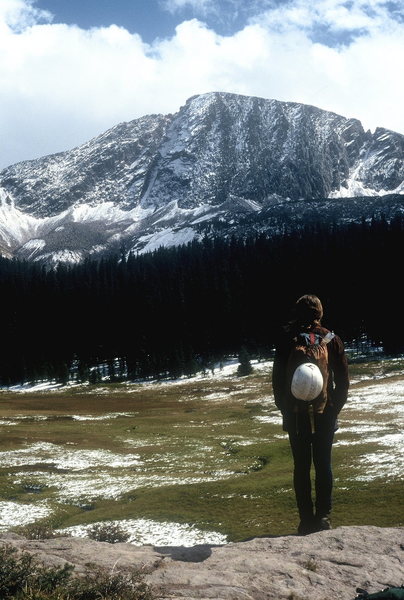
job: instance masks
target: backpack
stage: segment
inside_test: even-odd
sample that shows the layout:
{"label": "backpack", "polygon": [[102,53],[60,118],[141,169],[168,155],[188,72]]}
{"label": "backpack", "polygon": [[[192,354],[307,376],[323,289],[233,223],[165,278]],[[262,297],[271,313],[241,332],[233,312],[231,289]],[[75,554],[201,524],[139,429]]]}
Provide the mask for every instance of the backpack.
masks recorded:
{"label": "backpack", "polygon": [[[287,389],[289,402],[294,412],[301,412],[309,410],[310,412],[319,413],[323,413],[327,400],[327,392],[329,377],[328,354],[327,344],[335,337],[334,333],[324,330],[324,334],[313,332],[299,332],[293,339],[287,363]],[[322,379],[322,386],[320,382],[319,393],[315,398],[308,402],[295,397],[292,392],[294,379],[297,373],[296,370],[305,363],[314,364],[319,369]]]}
{"label": "backpack", "polygon": [[356,600],[404,600],[404,586],[399,587],[390,587],[386,588],[381,591],[374,593],[368,593],[367,591],[357,587],[357,595],[355,599]]}

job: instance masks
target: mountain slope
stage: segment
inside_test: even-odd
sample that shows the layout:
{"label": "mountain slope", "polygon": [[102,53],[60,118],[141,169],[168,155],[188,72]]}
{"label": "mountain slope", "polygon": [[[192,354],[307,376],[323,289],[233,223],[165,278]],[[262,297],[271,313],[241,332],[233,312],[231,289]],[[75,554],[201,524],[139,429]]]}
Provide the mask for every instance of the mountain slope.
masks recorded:
{"label": "mountain slope", "polygon": [[158,246],[189,241],[218,221],[234,225],[247,213],[259,218],[262,230],[274,199],[287,207],[289,200],[309,199],[314,200],[358,196],[375,197],[402,193],[404,176],[403,157],[404,136],[381,128],[372,133],[365,132],[360,122],[306,105],[221,93],[210,93],[191,98],[175,115],[150,115],[115,127],[74,150],[11,166],[0,172],[0,251],[7,255],[47,261],[67,260],[76,261],[88,255],[125,245],[126,249],[147,250]]}

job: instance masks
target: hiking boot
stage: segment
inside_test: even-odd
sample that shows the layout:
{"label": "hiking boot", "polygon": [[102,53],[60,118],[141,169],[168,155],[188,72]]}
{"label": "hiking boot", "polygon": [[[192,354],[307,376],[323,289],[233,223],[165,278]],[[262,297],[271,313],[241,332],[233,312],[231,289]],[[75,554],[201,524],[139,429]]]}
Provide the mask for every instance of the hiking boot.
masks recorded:
{"label": "hiking boot", "polygon": [[299,524],[298,529],[298,535],[308,535],[317,531],[315,522],[314,517],[310,519],[302,519]]}
{"label": "hiking boot", "polygon": [[316,517],[315,520],[316,524],[316,528],[315,531],[323,531],[332,529],[330,517],[328,516],[325,516],[321,517]]}

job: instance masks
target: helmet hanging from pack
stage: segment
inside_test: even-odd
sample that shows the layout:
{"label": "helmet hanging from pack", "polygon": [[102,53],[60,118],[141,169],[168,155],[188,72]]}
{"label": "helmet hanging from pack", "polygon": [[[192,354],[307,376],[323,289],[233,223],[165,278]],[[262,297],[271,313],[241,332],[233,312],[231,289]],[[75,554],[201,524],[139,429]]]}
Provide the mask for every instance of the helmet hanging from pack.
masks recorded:
{"label": "helmet hanging from pack", "polygon": [[291,383],[291,390],[292,394],[296,399],[310,402],[317,398],[322,390],[323,386],[323,376],[318,366],[310,362],[306,362],[297,367],[293,375]]}

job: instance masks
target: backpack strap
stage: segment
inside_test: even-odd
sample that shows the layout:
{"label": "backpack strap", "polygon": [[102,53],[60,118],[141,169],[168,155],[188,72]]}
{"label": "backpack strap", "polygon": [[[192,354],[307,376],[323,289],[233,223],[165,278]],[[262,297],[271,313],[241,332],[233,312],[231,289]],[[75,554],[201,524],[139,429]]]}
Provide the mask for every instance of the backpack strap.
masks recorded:
{"label": "backpack strap", "polygon": [[327,345],[335,336],[334,332],[329,331],[324,337],[321,337],[321,334],[313,332],[303,332],[298,334],[297,339],[299,341],[306,346],[323,345]]}
{"label": "backpack strap", "polygon": [[326,345],[335,337],[335,334],[333,332],[329,331],[324,337],[321,341],[321,344]]}

